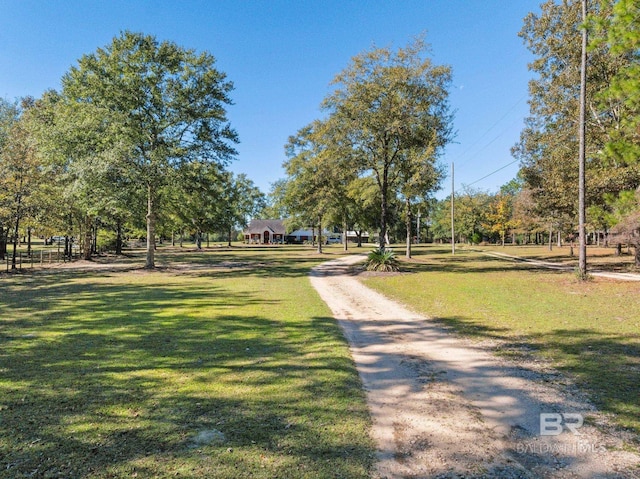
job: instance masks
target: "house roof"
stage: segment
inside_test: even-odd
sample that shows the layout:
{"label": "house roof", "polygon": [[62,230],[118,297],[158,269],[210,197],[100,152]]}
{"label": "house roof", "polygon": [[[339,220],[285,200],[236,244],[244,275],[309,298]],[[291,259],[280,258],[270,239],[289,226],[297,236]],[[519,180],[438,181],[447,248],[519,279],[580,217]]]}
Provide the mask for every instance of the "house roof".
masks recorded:
{"label": "house roof", "polygon": [[285,234],[285,228],[282,220],[276,219],[253,219],[248,226],[244,231],[244,234],[260,234],[267,230],[275,234]]}
{"label": "house roof", "polygon": [[[310,229],[298,229],[288,234],[287,236],[293,236],[297,237],[302,236],[310,236],[317,233],[317,231]],[[331,234],[332,233],[325,229],[322,234],[326,236],[327,235]]]}

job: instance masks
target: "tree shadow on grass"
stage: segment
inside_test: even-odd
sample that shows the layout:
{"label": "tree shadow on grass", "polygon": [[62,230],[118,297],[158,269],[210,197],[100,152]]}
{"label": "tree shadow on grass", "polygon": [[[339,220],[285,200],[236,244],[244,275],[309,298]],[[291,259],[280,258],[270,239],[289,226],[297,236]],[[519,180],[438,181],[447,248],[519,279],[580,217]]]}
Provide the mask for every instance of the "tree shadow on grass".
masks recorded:
{"label": "tree shadow on grass", "polygon": [[[441,318],[424,322],[413,319],[342,319],[343,326],[359,362],[364,383],[375,405],[402,404],[404,414],[413,418],[434,410],[433,421],[439,420],[437,412],[442,411],[445,424],[455,397],[437,394],[425,399],[422,395],[425,390],[437,390],[437,385],[451,382],[484,409],[485,419],[498,419],[510,425],[509,439],[500,446],[488,442],[480,455],[475,455],[477,449],[460,447],[457,457],[462,464],[473,464],[478,468],[488,466],[490,477],[521,476],[523,467],[535,475],[556,471],[558,462],[577,465],[582,458],[549,453],[517,450],[517,445],[539,439],[539,413],[575,411],[586,415],[593,410],[580,399],[582,395],[548,394],[540,396],[536,387],[527,387],[527,383],[541,383],[560,378],[528,363],[518,362],[514,364],[481,360],[469,363],[457,360],[458,346],[446,341],[449,331],[463,331],[466,337],[489,341],[501,350],[507,348],[522,354],[555,353],[561,364],[566,353],[576,354],[577,367],[568,364],[560,369],[576,378],[603,412],[615,414],[619,423],[635,421],[635,434],[640,432],[637,421],[639,384],[637,372],[626,378],[625,369],[631,364],[638,364],[638,347],[628,345],[627,338],[619,336],[602,338],[601,334],[588,330],[557,330],[546,336],[530,336],[513,339],[507,329],[468,325],[470,318],[460,316]],[[520,465],[510,459],[504,464],[495,463],[488,465],[484,453],[494,447],[502,447],[509,458],[516,458]],[[435,444],[447,444],[452,432],[446,425],[429,431],[429,441]],[[462,428],[467,419],[472,426],[473,417],[463,417],[462,410],[456,412],[453,428]],[[419,477],[449,477],[451,462],[442,469]],[[463,350],[486,350],[487,343],[463,343]],[[384,419],[391,417],[401,423],[393,411],[379,421],[384,429],[390,423]],[[452,348],[443,353],[437,350],[440,343]],[[400,336],[402,347],[388,347]],[[410,452],[419,441],[410,441],[406,446]],[[499,406],[500,401],[514,405],[507,410]],[[383,445],[382,456],[394,454],[394,449],[386,450]],[[512,382],[504,381],[506,377],[518,378]],[[488,426],[480,420],[479,428]],[[620,477],[613,473],[605,477]],[[606,355],[615,356],[611,362]],[[469,471],[469,477],[477,477]]]}
{"label": "tree shadow on grass", "polygon": [[[568,373],[576,379],[579,385],[589,392],[592,400],[603,412],[614,414],[617,422],[640,435],[640,335],[626,335],[606,334],[590,329],[557,329],[550,334],[533,337],[532,341],[547,352],[559,358],[559,370]],[[640,436],[636,440],[640,446]]]}
{"label": "tree shadow on grass", "polygon": [[[184,288],[177,279],[168,275],[163,284],[135,285],[80,281],[75,273],[13,278],[0,302],[3,319],[0,324],[0,469],[4,477],[130,477],[134,472],[143,477],[169,476],[234,478],[250,470],[255,477],[306,477],[305,471],[317,471],[318,477],[365,477],[372,460],[366,432],[366,410],[353,410],[360,415],[360,430],[336,430],[344,421],[345,405],[361,394],[354,367],[344,347],[334,352],[336,342],[345,344],[339,330],[329,317],[296,322],[232,311],[251,303],[274,309],[278,302],[212,285]],[[196,439],[199,432],[216,430],[223,434],[222,441],[202,444]],[[188,308],[166,314],[166,308],[189,304]],[[211,316],[198,313],[210,309]],[[5,316],[14,310],[16,318]]]}
{"label": "tree shadow on grass", "polygon": [[[477,324],[467,318],[457,317],[433,318],[437,324],[468,337],[479,339],[497,340],[499,345],[498,354],[518,360],[543,357],[552,358],[558,371],[569,376],[578,386],[588,394],[589,398],[602,412],[614,415],[616,423],[630,430],[637,436],[635,441],[640,445],[640,334],[634,336],[609,334],[590,329],[557,329],[545,334],[531,334],[514,338],[507,328],[494,328]],[[553,373],[548,373],[547,381],[557,379]]]}
{"label": "tree shadow on grass", "polygon": [[547,274],[566,274],[567,271],[548,269],[541,265],[503,258],[464,251],[455,255],[446,255],[441,252],[427,250],[416,256],[411,260],[401,262],[402,271],[413,273],[428,272],[459,273],[486,273],[523,271],[530,272],[543,272]]}

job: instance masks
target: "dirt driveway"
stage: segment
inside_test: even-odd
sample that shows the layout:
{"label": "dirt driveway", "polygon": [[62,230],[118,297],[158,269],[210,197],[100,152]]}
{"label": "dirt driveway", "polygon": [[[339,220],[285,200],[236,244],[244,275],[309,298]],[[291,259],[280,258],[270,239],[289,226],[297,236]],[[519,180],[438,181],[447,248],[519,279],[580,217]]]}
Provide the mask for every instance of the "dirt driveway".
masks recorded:
{"label": "dirt driveway", "polygon": [[566,381],[550,380],[549,371],[534,361],[511,363],[492,354],[490,345],[463,339],[364,286],[349,271],[350,266],[364,259],[362,255],[355,255],[324,263],[312,271],[310,280],[344,330],[366,391],[373,422],[373,435],[378,445],[377,478],[447,478],[452,477],[523,478],[640,478],[640,457],[623,449],[624,436],[607,425],[607,420]]}

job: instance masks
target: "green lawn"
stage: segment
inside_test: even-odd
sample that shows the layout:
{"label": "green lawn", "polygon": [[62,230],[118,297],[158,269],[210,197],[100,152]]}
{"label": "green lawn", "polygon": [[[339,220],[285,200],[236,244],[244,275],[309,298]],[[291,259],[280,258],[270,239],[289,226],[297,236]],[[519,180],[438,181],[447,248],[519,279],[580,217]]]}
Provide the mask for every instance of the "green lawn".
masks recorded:
{"label": "green lawn", "polygon": [[158,271],[142,271],[140,255],[119,261],[116,267],[91,271],[48,270],[0,276],[0,477],[114,478],[118,477],[313,478],[366,478],[373,460],[373,446],[368,434],[370,424],[362,388],[342,334],[307,280],[308,269],[320,260],[310,248],[281,247],[275,248],[214,249],[203,252],[181,252],[178,248],[158,250]]}
{"label": "green lawn", "polygon": [[[574,274],[540,269],[526,264],[497,259],[464,249],[452,256],[448,246],[424,246],[414,249],[414,259],[403,264],[405,275],[367,278],[367,284],[466,335],[477,338],[496,338],[502,341],[501,353],[517,355],[528,354],[531,350],[548,360],[558,369],[572,376],[603,411],[612,414],[618,424],[640,433],[640,283],[597,279],[584,283],[577,280]],[[544,248],[538,246],[537,259],[545,259]],[[514,248],[508,253],[527,251]]]}

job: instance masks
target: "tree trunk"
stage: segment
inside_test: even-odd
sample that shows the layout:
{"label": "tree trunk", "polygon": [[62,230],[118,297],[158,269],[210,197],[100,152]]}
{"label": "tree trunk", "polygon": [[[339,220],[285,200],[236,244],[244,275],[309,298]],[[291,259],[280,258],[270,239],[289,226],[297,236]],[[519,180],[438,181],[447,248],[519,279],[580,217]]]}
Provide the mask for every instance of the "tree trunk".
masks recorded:
{"label": "tree trunk", "polygon": [[[19,224],[22,212],[21,211],[21,201],[22,197],[20,193],[17,195],[16,218],[14,231],[13,244],[12,261],[12,265],[11,269],[16,269],[16,262],[17,246],[19,231]],[[21,176],[20,181],[20,190],[22,190],[23,180]]]}
{"label": "tree trunk", "polygon": [[83,251],[84,251],[83,258],[85,260],[90,260],[92,251],[92,225],[93,221],[88,214],[85,218],[85,229]]}
{"label": "tree trunk", "polygon": [[385,246],[385,240],[387,236],[387,228],[388,206],[388,167],[385,166],[383,173],[383,177],[381,180],[381,211],[380,222],[379,245],[379,249],[384,252]]}
{"label": "tree trunk", "polygon": [[317,251],[318,255],[323,253],[322,248],[322,218],[320,215],[318,218],[318,236]]}
{"label": "tree trunk", "polygon": [[97,237],[99,228],[97,222],[94,225],[92,229],[92,254],[98,255],[97,242]]}
{"label": "tree trunk", "polygon": [[151,185],[148,185],[148,209],[146,217],[147,223],[147,234],[146,257],[145,268],[150,269],[155,268],[155,227],[156,219],[153,200],[153,191]]}
{"label": "tree trunk", "polygon": [[549,251],[552,251],[553,247],[553,233],[552,226],[550,226],[549,231],[549,247],[548,245]]}
{"label": "tree trunk", "polygon": [[202,236],[200,231],[198,230],[196,233],[196,246],[198,250],[201,250],[202,248]]}
{"label": "tree trunk", "polygon": [[31,236],[32,238],[31,231],[31,227],[28,227],[27,230],[27,253],[28,257],[31,257],[32,255],[32,245]]}
{"label": "tree trunk", "polygon": [[122,226],[120,220],[118,220],[116,224],[116,234],[117,232],[116,241],[116,252],[115,250],[116,255],[122,255]]}
{"label": "tree trunk", "polygon": [[[17,248],[19,228],[20,215],[18,214],[16,217],[14,232],[13,240],[12,259],[12,263],[11,268],[12,270],[16,269],[16,264]],[[18,199],[18,205],[20,205],[20,199]]]}
{"label": "tree trunk", "polygon": [[231,247],[232,245],[232,228],[230,225],[228,232],[228,247]]}
{"label": "tree trunk", "polygon": [[406,210],[406,224],[405,222],[406,230],[406,258],[410,259],[412,253],[411,249],[412,237],[412,215],[410,207],[410,203],[407,198],[405,202]]}
{"label": "tree trunk", "polygon": [[356,232],[357,240],[357,246],[358,248],[362,247],[362,230]]}
{"label": "tree trunk", "polygon": [[635,250],[635,265],[636,267],[640,267],[640,243],[636,243],[634,246]]}
{"label": "tree trunk", "polygon": [[5,230],[4,228],[0,223],[0,260],[5,260],[6,256],[6,252],[7,238],[9,229],[7,228],[5,234]]}
{"label": "tree trunk", "polygon": [[343,248],[345,252],[348,251],[348,226],[347,222],[346,217],[343,220]]}
{"label": "tree trunk", "polygon": [[73,215],[70,213],[68,217],[68,228],[69,234],[65,235],[65,241],[64,254],[65,258],[67,258],[71,259],[72,251],[72,247],[70,234],[73,232]]}
{"label": "tree trunk", "polygon": [[585,176],[586,164],[586,119],[587,79],[587,58],[588,32],[586,24],[587,20],[587,0],[582,0],[581,4],[582,8],[582,28],[581,63],[580,101],[578,133],[579,139],[579,179],[578,194],[579,198],[578,202],[579,224],[579,258],[578,267],[581,278],[586,278],[587,272],[587,254],[586,231],[586,180]]}
{"label": "tree trunk", "polygon": [[558,247],[562,247],[562,243],[561,232],[559,229],[557,232],[557,245]]}

